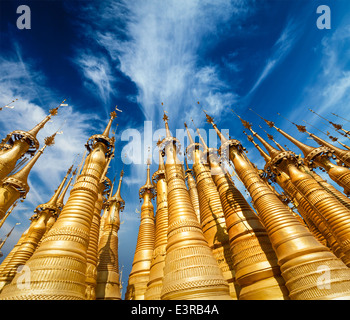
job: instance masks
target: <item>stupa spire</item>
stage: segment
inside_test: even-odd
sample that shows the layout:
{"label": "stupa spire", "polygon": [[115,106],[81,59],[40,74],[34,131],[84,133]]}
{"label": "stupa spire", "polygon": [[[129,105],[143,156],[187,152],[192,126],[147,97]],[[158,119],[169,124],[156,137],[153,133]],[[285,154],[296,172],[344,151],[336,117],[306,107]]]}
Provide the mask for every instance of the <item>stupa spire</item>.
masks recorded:
{"label": "stupa spire", "polygon": [[[231,143],[229,153],[230,159],[234,165],[238,175],[250,194],[254,205],[264,226],[265,226],[278,260],[291,299],[323,299],[339,297],[346,298],[350,297],[349,276],[344,275],[340,281],[336,280],[342,288],[335,287],[331,285],[331,289],[326,292],[319,288],[317,281],[318,268],[320,264],[327,265],[328,270],[332,273],[340,267],[345,273],[350,275],[350,270],[333,254],[315,238],[307,228],[285,206],[276,195],[259,176],[259,175],[249,162],[242,157],[239,146]],[[306,262],[308,262],[308,267],[307,276],[310,280],[307,285],[299,282],[300,277],[297,274],[305,273],[304,268]]]}
{"label": "stupa spire", "polygon": [[[152,176],[152,180],[156,186],[157,204],[155,230],[155,240],[150,269],[149,281],[148,282],[145,294],[145,300],[161,300],[161,291],[163,284],[164,271],[166,252],[168,228],[168,216],[169,214],[168,210],[167,187],[165,176],[164,160],[162,154],[162,150],[159,149],[159,166],[157,171]],[[160,140],[157,145],[160,146]]]}
{"label": "stupa spire", "polygon": [[331,121],[320,115],[314,111],[312,109],[308,108],[309,111],[315,114],[321,118],[325,120],[330,124],[331,124],[336,131],[343,131],[346,135],[350,135],[350,131],[344,129],[342,125],[338,124],[335,123]]}
{"label": "stupa spire", "polygon": [[156,194],[155,187],[151,182],[150,169],[150,158],[147,159],[147,175],[146,182],[139,190],[139,197],[143,202],[141,208],[141,218],[139,230],[132,268],[129,277],[127,291],[125,297],[126,300],[145,300],[145,294],[149,280],[151,263],[154,248],[155,236],[154,213],[154,207],[152,203],[152,200]]}
{"label": "stupa spire", "polygon": [[[183,167],[177,156],[179,145],[178,139],[168,136],[162,141],[159,147],[165,150],[166,159],[165,170],[166,174],[169,217],[168,242],[166,249],[166,253],[162,291],[161,292],[161,299],[166,300],[191,299],[230,299],[228,283],[224,278],[221,271],[205,238],[199,222],[191,202],[190,196],[186,187]],[[201,265],[204,263],[206,267],[204,273]],[[215,287],[211,286],[215,282]]]}
{"label": "stupa spire", "polygon": [[100,236],[98,248],[97,278],[96,295],[97,300],[121,300],[119,269],[118,250],[118,231],[120,227],[120,212],[124,211],[125,202],[121,196],[121,189],[124,172],[125,171],[121,170],[118,186],[116,193],[113,195],[113,183],[110,191],[110,195],[105,208],[105,212],[103,216],[103,224],[100,230]]}
{"label": "stupa spire", "polygon": [[[31,270],[31,288],[17,288],[16,283],[17,274],[11,283],[4,288],[0,296],[1,299],[42,299],[85,299],[86,283],[87,252],[96,202],[98,198],[100,183],[106,165],[114,147],[114,141],[108,137],[100,135],[93,135],[88,141],[90,152],[86,159],[81,172],[59,217],[44,237],[40,245],[25,265]],[[63,280],[57,282],[58,278]],[[63,240],[65,245],[61,245]],[[45,271],[49,269],[49,274]]]}
{"label": "stupa spire", "polygon": [[281,153],[281,151],[276,149],[273,147],[265,140],[252,129],[252,124],[251,124],[247,121],[242,119],[237,113],[232,110],[241,121],[244,127],[252,132],[253,136],[254,136],[261,142],[272,158],[276,156]]}
{"label": "stupa spire", "polygon": [[2,218],[11,205],[19,198],[24,198],[29,191],[29,186],[27,182],[28,176],[31,170],[39,158],[43,153],[46,147],[54,144],[54,139],[57,132],[52,135],[52,136],[45,138],[45,144],[23,168],[14,174],[5,178],[2,182],[0,189],[0,218]]}
{"label": "stupa spire", "polygon": [[[209,148],[207,154],[208,161],[210,165],[213,180],[217,188],[222,205],[227,228],[233,267],[230,271],[235,273],[235,286],[240,288],[239,295],[239,300],[256,300],[265,299],[269,296],[275,299],[288,299],[288,291],[283,283],[283,279],[280,274],[276,256],[270,243],[267,234],[257,216],[243,196],[235,186],[228,173],[221,165],[217,150],[213,148]],[[258,291],[252,290],[253,287],[259,287]],[[242,261],[250,261],[247,265]],[[198,129],[197,128],[198,135],[201,137]]]}
{"label": "stupa spire", "polygon": [[4,179],[7,175],[11,173],[16,166],[17,161],[26,153],[33,154],[39,149],[39,143],[36,137],[38,133],[52,117],[56,115],[60,106],[61,106],[65,100],[56,108],[50,110],[48,115],[38,124],[35,127],[28,131],[18,130],[12,132],[5,137],[2,141],[0,145],[0,149],[2,149],[0,153],[0,180]]}

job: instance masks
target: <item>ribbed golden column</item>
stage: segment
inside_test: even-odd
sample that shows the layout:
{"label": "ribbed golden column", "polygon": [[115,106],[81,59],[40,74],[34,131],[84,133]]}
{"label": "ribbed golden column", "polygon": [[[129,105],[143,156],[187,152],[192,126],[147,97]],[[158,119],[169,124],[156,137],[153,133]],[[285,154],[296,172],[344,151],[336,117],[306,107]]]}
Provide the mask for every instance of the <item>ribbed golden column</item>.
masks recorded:
{"label": "ribbed golden column", "polygon": [[86,286],[86,291],[85,296],[86,300],[96,300],[96,293],[95,291],[97,283],[97,271],[98,251],[99,231],[100,225],[101,213],[103,202],[103,196],[102,194],[104,186],[102,181],[99,186],[97,201],[95,203],[94,211],[90,231],[89,242],[86,255],[87,257],[86,264],[87,262],[86,275],[86,280],[85,278]]}
{"label": "ribbed golden column", "polygon": [[203,299],[207,300],[222,299],[232,299],[229,294],[229,287],[206,240],[193,208],[189,194],[186,187],[183,167],[177,156],[178,140],[172,137],[168,125],[168,117],[164,114],[165,127],[167,132],[166,137],[162,142],[161,149],[165,148],[166,161],[165,168],[168,191],[168,204],[169,216],[168,239],[164,271],[163,286],[161,294],[161,300],[194,300]]}
{"label": "ribbed golden column", "polygon": [[[290,177],[292,182],[299,192],[304,195],[307,199],[318,211],[322,216],[328,225],[330,231],[338,243],[344,255],[343,260],[350,267],[350,210],[339,201],[332,194],[327,192],[318,182],[307,174],[298,169],[293,163],[293,161],[282,161],[281,155],[278,155],[277,161],[282,170],[286,172]],[[312,166],[314,161],[318,165],[322,163],[325,164],[327,160],[325,156],[328,151],[325,147],[313,148],[302,143],[280,129],[276,127],[273,122],[268,121],[273,127],[302,150],[305,156],[305,162]],[[289,154],[282,154],[286,159],[292,156]],[[339,166],[339,170],[343,169],[350,172],[348,169]],[[329,161],[329,168],[332,167]],[[277,162],[273,158],[272,162]]]}
{"label": "ribbed golden column", "polygon": [[28,232],[25,238],[22,242],[20,246],[13,256],[0,277],[0,291],[6,285],[12,281],[17,272],[18,267],[25,264],[27,261],[33,254],[46,230],[46,224],[49,219],[53,216],[58,214],[59,210],[57,206],[57,201],[59,196],[70,173],[72,168],[70,168],[67,172],[63,180],[54,194],[48,202],[44,204],[39,205],[35,210],[35,215],[32,219],[33,223],[29,226]]}
{"label": "ribbed golden column", "polygon": [[289,300],[288,291],[284,284],[284,279],[282,278],[276,255],[273,249],[266,231],[259,218],[252,209],[244,197],[235,186],[228,173],[223,167],[217,154],[218,149],[208,148],[197,129],[198,134],[205,148],[205,152],[211,169],[213,179],[218,189],[225,216],[235,273],[235,278],[241,289],[239,293],[239,300]]}
{"label": "ribbed golden column", "polygon": [[86,262],[90,231],[95,205],[98,195],[98,189],[100,181],[105,173],[107,159],[111,154],[115,140],[108,137],[111,124],[117,113],[112,112],[111,117],[103,134],[94,135],[88,140],[87,148],[91,151],[87,157],[83,168],[60,215],[35,252],[25,265],[30,271],[30,288],[24,288],[20,289],[15,285],[18,275],[13,279],[12,283],[5,287],[1,294],[0,299],[15,299],[58,300],[85,299],[86,282],[85,284],[87,262]]}
{"label": "ribbed golden column", "polygon": [[131,271],[129,277],[127,289],[125,297],[126,300],[144,300],[148,282],[149,280],[151,263],[154,247],[155,236],[154,209],[152,202],[151,202],[155,195],[155,186],[152,184],[150,174],[150,163],[148,160],[147,171],[147,177],[146,184],[140,188],[139,193],[140,198],[143,199],[143,203],[141,207],[141,219],[135,253]]}
{"label": "ribbed golden column", "polygon": [[[236,172],[252,197],[252,200],[265,227],[277,256],[282,275],[286,282],[290,298],[294,300],[331,299],[350,299],[350,269],[315,238],[305,226],[301,224],[266,185],[260,178],[253,167],[244,157],[241,144],[236,140],[227,140],[221,133],[213,122],[213,118],[207,116],[208,122],[212,124],[222,141],[221,150],[221,155],[229,157],[235,166]],[[328,280],[323,282],[324,272],[327,272]]]}
{"label": "ribbed golden column", "polygon": [[200,222],[200,210],[198,192],[195,179],[194,180],[193,174],[193,170],[188,167],[188,165],[186,156],[184,157],[185,161],[186,169],[185,174],[185,178],[187,182],[188,190],[191,200],[194,209],[199,222]]}
{"label": "ribbed golden column", "polygon": [[145,295],[145,300],[161,300],[161,291],[163,284],[163,278],[164,274],[163,269],[165,265],[166,247],[167,243],[168,221],[167,185],[165,178],[165,173],[164,160],[161,152],[159,149],[159,166],[157,171],[153,174],[152,179],[156,186],[157,202],[155,232],[155,241],[150,270],[150,274],[146,292]]}
{"label": "ribbed golden column", "polygon": [[[329,245],[325,237],[330,236],[332,237],[327,225],[318,212],[296,188],[292,183],[289,175],[282,171],[278,171],[280,172],[274,176],[275,182],[280,186],[281,186],[293,203],[302,217],[309,229],[312,234],[324,245]],[[266,162],[266,167],[270,163],[271,157],[257,144],[255,142],[252,136],[247,135],[248,140],[252,142]],[[316,218],[316,222],[313,221],[314,218]],[[324,230],[321,233],[319,229]],[[332,241],[336,244],[334,237],[333,236],[334,241]]]}
{"label": "ribbed golden column", "polygon": [[26,153],[30,154],[34,154],[39,147],[39,143],[36,137],[38,133],[52,117],[58,113],[59,106],[55,108],[50,110],[49,115],[45,117],[42,121],[29,131],[16,130],[7,135],[2,141],[0,145],[0,181],[6,177],[16,166],[17,161]]}
{"label": "ribbed golden column", "polygon": [[192,168],[194,172],[196,180],[199,200],[200,212],[200,221],[204,235],[222,272],[224,277],[228,282],[230,290],[230,294],[232,298],[237,299],[237,287],[234,279],[235,275],[230,247],[229,238],[226,227],[226,223],[219,193],[211,175],[211,171],[208,163],[206,157],[204,157],[202,151],[204,148],[203,144],[195,143],[185,122],[185,125],[190,142],[185,152],[188,154],[190,159],[194,161]]}
{"label": "ribbed golden column", "polygon": [[44,235],[41,238],[39,242],[37,247],[39,247],[43,239],[47,233],[51,228],[56,221],[64,206],[63,202],[64,200],[65,195],[67,191],[70,186],[70,184],[76,174],[76,169],[75,169],[63,190],[60,194],[58,199],[57,200],[56,205],[58,209],[55,213],[51,214],[46,222],[46,227]]}
{"label": "ribbed golden column", "polygon": [[112,195],[113,189],[111,191],[111,197],[108,199],[103,217],[104,222],[101,229],[98,250],[97,278],[96,295],[96,300],[120,300],[121,298],[119,267],[118,256],[118,231],[120,227],[120,212],[124,211],[125,203],[121,196],[121,185],[124,172],[121,171],[118,188],[114,196]]}

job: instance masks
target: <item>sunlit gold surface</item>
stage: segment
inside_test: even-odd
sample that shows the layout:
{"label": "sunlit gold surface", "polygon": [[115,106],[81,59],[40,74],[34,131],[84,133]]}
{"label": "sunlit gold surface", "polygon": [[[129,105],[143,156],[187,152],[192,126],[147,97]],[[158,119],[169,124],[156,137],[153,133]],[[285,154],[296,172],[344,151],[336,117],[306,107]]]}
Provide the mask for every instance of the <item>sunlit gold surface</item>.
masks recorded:
{"label": "sunlit gold surface", "polygon": [[154,207],[152,203],[155,193],[155,188],[151,181],[150,174],[150,168],[148,163],[147,172],[147,180],[145,185],[140,188],[140,196],[143,200],[143,203],[141,207],[141,218],[137,242],[132,268],[129,277],[126,295],[125,296],[125,300],[144,300],[148,282],[149,280],[151,263],[154,247],[155,236],[154,213]]}
{"label": "sunlit gold surface", "polygon": [[186,300],[205,299],[213,300],[216,299],[230,299],[228,283],[224,278],[220,269],[204,236],[192,205],[190,197],[186,187],[183,167],[177,156],[177,140],[171,137],[167,121],[167,116],[164,115],[165,124],[167,132],[167,137],[163,140],[162,145],[165,149],[166,161],[165,168],[168,191],[169,225],[164,272],[163,285],[161,293],[161,299],[166,300],[173,300],[182,299]]}
{"label": "sunlit gold surface", "polygon": [[120,227],[120,212],[124,210],[125,203],[121,196],[121,186],[123,174],[122,170],[116,194],[112,195],[113,189],[111,191],[112,196],[108,199],[102,221],[103,221],[103,225],[101,225],[100,237],[98,249],[97,279],[96,294],[96,300],[120,300],[121,298],[119,275],[118,248],[118,231]]}
{"label": "sunlit gold surface", "polygon": [[[241,154],[241,146],[235,141],[230,142],[223,139],[225,144],[230,143],[229,156],[235,167],[237,174],[246,187],[258,212],[259,216],[265,227],[277,256],[279,264],[289,292],[289,298],[294,299],[350,299],[350,269],[339,259],[317,240],[310,232],[307,227],[301,224],[281,202],[271,190],[261,180],[254,170]],[[318,281],[320,267],[325,267],[329,271],[330,277],[329,283],[331,288],[327,290],[320,288]],[[221,138],[222,135],[213,122],[212,118],[207,119],[214,127]],[[270,153],[271,159],[281,154],[276,150]]]}
{"label": "sunlit gold surface", "polygon": [[209,156],[210,165],[214,173],[213,178],[218,188],[225,215],[228,232],[236,275],[237,282],[242,288],[239,295],[239,300],[258,300],[271,299],[275,300],[288,299],[288,291],[284,284],[284,280],[281,275],[276,256],[266,231],[259,218],[253,211],[246,200],[235,186],[226,172],[221,168],[219,160],[215,152],[211,152]]}
{"label": "sunlit gold surface", "polygon": [[163,270],[165,262],[168,226],[168,215],[167,186],[165,176],[164,160],[160,150],[159,152],[159,166],[157,171],[153,174],[152,179],[156,184],[157,196],[156,222],[155,225],[155,244],[151,263],[149,280],[145,296],[145,300],[160,300],[161,296],[161,291],[163,284],[163,278],[164,274]]}
{"label": "sunlit gold surface", "polygon": [[[10,285],[5,287],[0,296],[1,299],[51,299],[55,300],[62,299],[85,299],[86,284],[87,252],[91,226],[93,218],[95,203],[98,197],[99,184],[104,172],[108,156],[112,147],[112,141],[108,136],[108,131],[104,131],[104,135],[97,135],[90,137],[88,146],[91,151],[86,160],[82,170],[59,217],[42,241],[39,247],[25,265],[30,269],[31,275],[30,289],[26,288],[19,289],[16,285],[17,274]],[[111,115],[109,127],[115,116]]]}

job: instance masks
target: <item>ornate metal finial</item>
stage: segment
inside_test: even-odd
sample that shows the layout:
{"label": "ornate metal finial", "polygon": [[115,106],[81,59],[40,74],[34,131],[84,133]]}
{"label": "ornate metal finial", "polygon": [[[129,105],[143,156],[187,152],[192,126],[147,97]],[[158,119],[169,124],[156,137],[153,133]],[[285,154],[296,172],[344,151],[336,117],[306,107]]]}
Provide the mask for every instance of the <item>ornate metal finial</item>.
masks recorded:
{"label": "ornate metal finial", "polygon": [[270,128],[274,127],[274,122],[267,120],[253,110],[254,109],[249,108],[249,110],[256,114],[258,116],[263,120],[265,121],[265,122]]}
{"label": "ornate metal finial", "polygon": [[249,130],[251,130],[252,126],[252,124],[247,121],[242,119],[233,109],[231,109],[234,114],[240,119],[244,127],[248,129]]}
{"label": "ornate metal finial", "polygon": [[15,106],[10,106],[11,103],[13,103],[19,99],[16,99],[14,100],[2,107],[0,109],[1,111],[4,107],[5,108],[13,109],[14,107]]}

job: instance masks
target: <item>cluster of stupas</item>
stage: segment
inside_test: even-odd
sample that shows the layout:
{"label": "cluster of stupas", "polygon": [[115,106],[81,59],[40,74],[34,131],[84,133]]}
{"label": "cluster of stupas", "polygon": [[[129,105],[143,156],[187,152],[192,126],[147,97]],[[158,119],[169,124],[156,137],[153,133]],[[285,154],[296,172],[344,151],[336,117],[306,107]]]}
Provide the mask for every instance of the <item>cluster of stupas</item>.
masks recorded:
{"label": "cluster of stupas", "polygon": [[[224,136],[210,116],[206,114],[207,121],[215,130],[221,141],[220,149],[209,148],[197,129],[199,142],[195,142],[185,122],[189,143],[186,148],[185,164],[178,159],[179,140],[171,134],[168,123],[168,116],[164,113],[166,136],[157,143],[159,154],[159,168],[152,174],[148,161],[146,182],[138,191],[142,202],[140,224],[134,256],[125,296],[125,300],[277,300],[350,299],[350,199],[350,148],[343,144],[346,149],[339,148],[309,132],[305,126],[296,125],[298,129],[316,140],[320,146],[312,147],[297,140],[276,126],[273,122],[264,119],[266,123],[292,142],[304,155],[299,155],[276,142],[271,134],[267,135],[275,144],[275,148],[252,129],[252,125],[240,117],[248,139],[258,150],[266,163],[265,168],[259,168],[248,158],[240,141]],[[117,114],[113,111],[104,133],[91,136],[87,143],[88,156],[78,172],[71,167],[48,203],[38,205],[32,218],[30,226],[0,265],[0,299],[43,299],[122,300],[118,260],[118,231],[120,227],[119,215],[126,205],[121,196],[122,170],[117,189],[113,194],[113,184],[107,177],[108,166],[114,155],[114,138],[108,137],[112,122]],[[6,219],[18,199],[25,197],[29,190],[27,179],[30,170],[47,145],[53,144],[55,134],[45,139],[45,145],[40,150],[36,135],[49,119],[57,113],[57,107],[40,123],[30,131],[14,131],[2,140],[0,154],[0,219]],[[225,164],[232,166],[237,176],[249,194],[251,203],[240,193]],[[20,267],[30,270],[30,286],[18,285]],[[329,183],[316,173],[316,168],[322,168],[339,188]],[[26,152],[35,156],[24,166],[20,159]],[[76,178],[65,205],[63,201],[69,185],[76,174]],[[345,135],[350,133],[337,127]]]}

